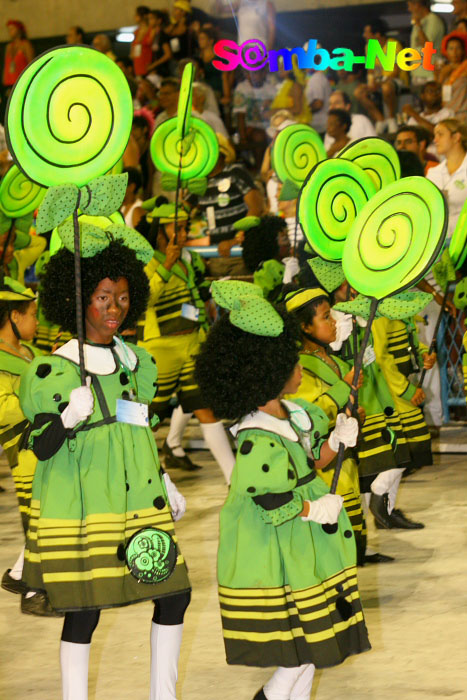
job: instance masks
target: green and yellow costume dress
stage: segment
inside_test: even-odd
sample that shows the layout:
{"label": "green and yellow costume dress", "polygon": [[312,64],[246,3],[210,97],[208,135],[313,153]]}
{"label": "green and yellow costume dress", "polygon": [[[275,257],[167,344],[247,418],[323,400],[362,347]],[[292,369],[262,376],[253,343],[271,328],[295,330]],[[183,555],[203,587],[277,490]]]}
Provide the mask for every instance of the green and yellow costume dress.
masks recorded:
{"label": "green and yellow costume dress", "polygon": [[392,320],[382,317],[375,320],[372,329],[377,362],[383,373],[392,394],[396,409],[399,415],[403,430],[410,452],[411,465],[417,468],[432,464],[431,441],[430,435],[421,410],[410,402],[418,387],[408,379],[412,373],[418,371],[419,365],[423,363],[423,354],[427,353],[427,348],[419,343],[415,325],[412,320]]}
{"label": "green and yellow costume dress", "polygon": [[[158,377],[159,391],[152,404],[154,410],[161,419],[167,415],[171,395],[177,393],[184,412],[187,413],[204,407],[198,387],[194,379],[194,359],[199,350],[203,329],[206,324],[206,315],[204,302],[209,296],[209,284],[204,279],[204,263],[199,255],[184,248],[180,259],[169,271],[164,267],[165,255],[155,250],[153,259],[147,264],[145,270],[150,282],[150,296],[145,318],[142,322],[142,336],[139,342],[156,360],[159,373]],[[198,318],[188,318],[183,314],[188,305]]]}
{"label": "green and yellow costume dress", "polygon": [[[301,385],[295,395],[288,397],[292,400],[303,399],[323,410],[329,421],[329,430],[334,427],[338,413],[347,403],[350,393],[350,386],[342,379],[350,370],[350,366],[338,357],[329,358],[329,365],[317,355],[302,352],[299,360],[303,370]],[[366,547],[366,524],[361,501],[358,466],[352,449],[347,449],[341,471],[336,492],[344,498],[344,506],[352,525],[357,545],[358,561],[362,560]],[[323,469],[319,470],[319,475],[327,485],[331,486],[337,460],[337,457]]]}
{"label": "green and yellow costume dress", "polygon": [[143,349],[115,338],[110,346],[84,344],[87,375],[91,376],[94,407],[92,416],[72,430],[64,430],[60,415],[67,406],[71,391],[80,386],[77,340],[72,340],[48,357],[37,358],[30,364],[21,381],[20,398],[22,409],[32,424],[31,441],[36,453],[40,453],[32,488],[31,517],[27,534],[23,578],[31,589],[45,590],[53,608],[59,611],[80,610],[120,606],[190,590],[185,562],[178,549],[175,568],[169,578],[157,584],[139,583],[125,563],[125,547],[132,536],[141,528],[154,527],[167,531],[176,542],[171,513],[163,480],[155,441],[150,427],[116,421],[117,399],[128,399],[133,388],[139,402],[150,403],[157,390],[157,369],[153,358]]}
{"label": "green and yellow costume dress", "polygon": [[30,353],[30,360],[11,354],[4,349],[0,340],[0,443],[3,448],[11,469],[18,499],[23,528],[27,531],[30,509],[32,483],[37,460],[31,449],[20,449],[22,439],[29,425],[20,405],[19,394],[20,380],[34,358],[41,353],[25,341],[20,341],[23,348]]}
{"label": "green and yellow costume dress", "polygon": [[341,510],[336,533],[327,535],[322,525],[300,519],[304,500],[315,500],[329,492],[329,487],[317,476],[312,460],[318,458],[323,440],[328,431],[328,420],[321,409],[306,402],[283,401],[289,419],[279,419],[260,411],[250,414],[231,430],[238,439],[238,451],[229,494],[220,516],[220,540],[218,554],[218,579],[224,641],[228,663],[265,667],[270,666],[294,667],[311,663],[320,668],[339,664],[349,655],[362,652],[370,648],[357,585],[355,542],[346,510]]}

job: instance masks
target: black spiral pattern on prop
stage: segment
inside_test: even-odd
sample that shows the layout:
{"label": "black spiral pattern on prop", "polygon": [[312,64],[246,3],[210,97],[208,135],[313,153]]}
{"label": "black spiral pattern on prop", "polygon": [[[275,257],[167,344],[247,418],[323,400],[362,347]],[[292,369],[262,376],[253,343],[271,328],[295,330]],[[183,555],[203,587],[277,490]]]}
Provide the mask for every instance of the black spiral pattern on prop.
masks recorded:
{"label": "black spiral pattern on prop", "polygon": [[351,161],[332,159],[320,163],[311,171],[299,195],[298,208],[299,222],[310,245],[319,256],[330,261],[341,260],[346,238],[359,212],[375,193],[375,189],[370,177]]}
{"label": "black spiral pattern on prop", "polygon": [[374,137],[360,139],[345,147],[339,154],[339,158],[346,159],[352,161],[366,171],[371,178],[375,186],[377,191],[400,178],[400,162],[397,152],[392,145],[380,138]]}
{"label": "black spiral pattern on prop", "polygon": [[300,187],[314,166],[327,158],[322,140],[317,132],[309,126],[301,124],[295,124],[284,128],[276,136],[273,147],[273,167],[280,181],[290,180]]}
{"label": "black spiral pattern on prop", "polygon": [[421,176],[401,179],[379,192],[362,208],[344,245],[343,266],[346,277],[352,286],[364,295],[380,299],[408,288],[421,279],[432,266],[441,252],[447,229],[447,210],[443,196],[435,185]]}

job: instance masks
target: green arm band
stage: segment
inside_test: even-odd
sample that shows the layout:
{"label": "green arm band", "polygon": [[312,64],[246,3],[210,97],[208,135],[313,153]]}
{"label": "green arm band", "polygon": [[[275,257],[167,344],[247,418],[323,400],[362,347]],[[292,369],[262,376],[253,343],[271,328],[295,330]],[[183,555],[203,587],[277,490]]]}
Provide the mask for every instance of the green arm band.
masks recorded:
{"label": "green arm band", "polygon": [[172,274],[172,271],[165,268],[161,262],[156,269],[155,272],[166,282],[169,280]]}
{"label": "green arm band", "polygon": [[345,406],[349,398],[351,390],[350,386],[342,380],[338,380],[335,384],[328,389],[325,393],[331,397],[334,401],[339,409]]}
{"label": "green arm band", "polygon": [[417,389],[417,387],[409,382],[407,388],[399,397],[405,400],[410,401],[415,394]]}

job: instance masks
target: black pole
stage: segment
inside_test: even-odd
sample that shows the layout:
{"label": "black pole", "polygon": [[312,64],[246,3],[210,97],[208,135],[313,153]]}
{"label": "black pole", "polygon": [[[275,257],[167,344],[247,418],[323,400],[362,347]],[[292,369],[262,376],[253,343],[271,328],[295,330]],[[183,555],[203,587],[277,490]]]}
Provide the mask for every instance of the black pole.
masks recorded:
{"label": "black pole", "polygon": [[86,385],[84,354],[84,331],[83,314],[82,291],[81,268],[80,243],[80,234],[78,216],[78,209],[76,208],[73,214],[74,240],[74,263],[75,285],[76,313],[76,320],[78,341],[79,361],[80,378],[82,387]]}

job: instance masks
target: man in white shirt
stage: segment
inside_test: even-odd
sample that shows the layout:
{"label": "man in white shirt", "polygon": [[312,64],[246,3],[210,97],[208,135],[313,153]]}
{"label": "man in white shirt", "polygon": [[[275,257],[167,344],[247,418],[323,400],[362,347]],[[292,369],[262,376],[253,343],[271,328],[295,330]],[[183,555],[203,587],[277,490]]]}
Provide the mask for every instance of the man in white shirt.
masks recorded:
{"label": "man in white shirt", "polygon": [[205,108],[207,95],[206,87],[203,83],[195,82],[193,84],[192,101],[192,115],[201,119],[210,125],[216,133],[220,133],[228,139],[230,138],[224,123],[220,117],[213,112]]}
{"label": "man in white shirt", "polygon": [[[430,11],[431,0],[408,0],[408,9],[411,14],[412,29],[410,39],[410,47],[420,52],[424,47],[426,42],[432,42],[434,48],[439,54],[441,49],[441,42],[445,32],[443,22],[437,15]],[[420,66],[411,71],[411,81],[412,85],[421,85],[433,79],[433,72]]]}
{"label": "man in white shirt", "polygon": [[[351,141],[366,137],[376,136],[376,132],[372,123],[365,115],[359,114],[350,114],[351,120],[351,126],[348,135]],[[351,101],[348,95],[341,91],[335,91],[330,95],[329,102],[329,109],[341,109],[350,113],[352,105]],[[324,145],[327,152],[334,142],[334,138],[327,133],[325,133]]]}
{"label": "man in white shirt", "polygon": [[331,87],[329,82],[323,71],[313,71],[308,79],[305,89],[305,97],[312,113],[312,120],[311,125],[322,137],[326,133],[327,121],[329,107],[329,101],[331,93]]}

